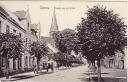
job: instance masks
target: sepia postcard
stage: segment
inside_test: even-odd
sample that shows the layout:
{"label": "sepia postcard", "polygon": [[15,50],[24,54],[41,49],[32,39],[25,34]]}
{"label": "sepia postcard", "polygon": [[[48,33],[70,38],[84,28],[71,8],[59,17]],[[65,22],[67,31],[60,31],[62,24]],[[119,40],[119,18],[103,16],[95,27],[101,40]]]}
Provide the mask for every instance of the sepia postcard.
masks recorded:
{"label": "sepia postcard", "polygon": [[0,0],[0,82],[127,82],[127,68],[128,64],[127,61],[127,38],[128,14],[128,0]]}

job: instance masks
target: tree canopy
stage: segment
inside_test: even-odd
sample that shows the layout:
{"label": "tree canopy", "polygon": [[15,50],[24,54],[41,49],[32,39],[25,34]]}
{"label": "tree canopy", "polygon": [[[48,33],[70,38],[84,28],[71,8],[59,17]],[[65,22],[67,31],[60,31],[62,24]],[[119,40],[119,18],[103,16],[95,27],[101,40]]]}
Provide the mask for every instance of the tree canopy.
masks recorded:
{"label": "tree canopy", "polygon": [[13,59],[20,57],[18,56],[22,55],[23,51],[24,53],[24,48],[23,43],[21,39],[18,35],[15,35],[11,33],[3,34],[2,32],[0,35],[0,52],[2,56],[2,57],[15,58]]}
{"label": "tree canopy", "polygon": [[40,60],[42,57],[43,56],[47,55],[48,50],[46,45],[45,44],[41,44],[41,43],[37,41],[38,42],[33,42],[30,46],[30,54],[35,56],[37,59],[37,60],[41,61]]}
{"label": "tree canopy", "polygon": [[15,35],[11,33],[3,34],[5,33],[0,33],[0,54],[4,59],[5,57],[5,61],[6,73],[5,73],[7,80],[9,77],[9,69],[8,71],[9,67],[9,59],[13,58],[15,60],[17,57],[18,59],[18,61],[21,56],[22,54],[23,56],[24,48],[23,43],[21,39],[18,35]]}
{"label": "tree canopy", "polygon": [[63,53],[69,53],[72,51],[70,50],[75,50],[76,42],[77,44],[77,39],[76,32],[73,30],[69,29],[65,29],[65,30],[58,32],[53,35],[53,39],[54,39],[56,43],[55,43],[58,49]]}
{"label": "tree canopy", "polygon": [[86,14],[87,14],[87,18],[82,18],[82,20],[80,24],[79,24],[77,28],[78,28],[78,36],[80,41],[81,49],[82,52],[84,56],[88,59],[92,61],[104,58],[106,56],[111,56],[115,55],[116,50],[117,51],[119,51],[123,52],[124,45],[125,47],[126,45],[126,40],[127,42],[126,35],[126,26],[123,21],[122,18],[119,17],[119,15],[114,13],[115,12],[111,10],[107,10],[106,7],[100,6],[94,6],[93,8],[89,8]]}

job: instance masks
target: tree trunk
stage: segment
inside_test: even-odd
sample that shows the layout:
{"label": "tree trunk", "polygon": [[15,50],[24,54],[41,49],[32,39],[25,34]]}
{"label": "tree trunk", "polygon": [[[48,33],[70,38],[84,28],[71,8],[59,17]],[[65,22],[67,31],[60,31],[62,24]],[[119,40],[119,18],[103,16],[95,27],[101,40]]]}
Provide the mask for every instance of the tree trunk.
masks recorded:
{"label": "tree trunk", "polygon": [[22,56],[20,56],[20,70],[22,66]]}
{"label": "tree trunk", "polygon": [[95,66],[95,60],[94,62],[94,68]]}
{"label": "tree trunk", "polygon": [[19,55],[18,60],[18,71],[21,67],[20,62],[21,64],[21,58],[20,60],[21,57]]}
{"label": "tree trunk", "polygon": [[0,76],[2,76],[2,67],[1,69],[2,65],[2,56],[0,54]]}
{"label": "tree trunk", "polygon": [[100,82],[101,78],[101,70],[100,59],[98,60],[97,61],[98,73],[98,82]]}
{"label": "tree trunk", "polygon": [[13,70],[16,70],[16,66],[14,65],[16,65],[15,60],[13,57]]}
{"label": "tree trunk", "polygon": [[36,68],[36,73],[38,73],[39,68],[39,64],[40,60],[38,58],[37,61],[37,67],[36,65],[37,70]]}
{"label": "tree trunk", "polygon": [[5,76],[6,74],[6,79],[9,79],[9,62],[7,57],[5,58],[6,66],[6,73]]}
{"label": "tree trunk", "polygon": [[96,67],[95,66],[95,61],[91,62],[92,66]]}

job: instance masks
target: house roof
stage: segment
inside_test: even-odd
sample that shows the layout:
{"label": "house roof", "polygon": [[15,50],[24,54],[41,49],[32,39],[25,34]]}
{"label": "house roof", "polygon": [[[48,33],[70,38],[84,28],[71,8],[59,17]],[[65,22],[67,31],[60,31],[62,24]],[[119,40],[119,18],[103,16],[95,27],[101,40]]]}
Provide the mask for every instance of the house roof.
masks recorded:
{"label": "house roof", "polygon": [[36,30],[37,32],[38,28],[38,24],[30,24],[30,28]]}
{"label": "house roof", "polygon": [[9,21],[14,24],[16,25],[21,29],[25,31],[23,28],[23,26],[16,15],[15,15],[10,11],[3,6],[0,6],[0,11],[4,16],[5,14],[5,16],[8,20]]}
{"label": "house roof", "polygon": [[54,47],[55,43],[54,39],[50,38],[52,37],[49,37],[41,36],[41,42],[44,43],[49,43],[53,45]]}
{"label": "house roof", "polygon": [[47,43],[47,47],[54,53],[57,53],[58,51],[54,46],[49,43]]}
{"label": "house roof", "polygon": [[8,16],[9,16],[9,15],[0,4],[0,12],[5,15]]}
{"label": "house roof", "polygon": [[55,47],[55,43],[54,39],[53,39],[50,37],[46,37],[42,36],[41,38],[41,42],[46,44],[49,49],[50,49],[50,53],[57,53],[58,51],[59,50]]}
{"label": "house roof", "polygon": [[23,10],[19,11],[13,12],[16,16],[22,19],[26,18],[26,16],[27,12]]}

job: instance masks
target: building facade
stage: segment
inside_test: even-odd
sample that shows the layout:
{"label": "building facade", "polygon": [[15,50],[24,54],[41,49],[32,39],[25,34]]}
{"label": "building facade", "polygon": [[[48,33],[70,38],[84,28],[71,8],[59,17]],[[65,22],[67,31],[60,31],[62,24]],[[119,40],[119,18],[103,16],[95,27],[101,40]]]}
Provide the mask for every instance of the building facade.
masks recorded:
{"label": "building facade", "polygon": [[111,57],[107,57],[101,62],[103,66],[104,65],[106,68],[110,68],[123,69],[127,69],[127,58],[126,47],[124,50],[124,54],[120,52],[116,52],[115,54],[117,55]]}
{"label": "building facade", "polygon": [[[32,68],[35,60],[35,58],[30,55],[28,51],[30,47],[30,44],[35,41],[37,41],[40,37],[40,23],[38,24],[32,24],[31,21],[29,10],[29,9],[26,11],[21,11],[11,12],[7,10],[7,9],[2,6],[0,6],[0,33],[12,33],[16,35],[18,35],[22,38],[24,45],[26,49],[25,49],[26,51],[22,54],[25,54],[18,59],[9,59],[9,72],[13,72],[19,70],[24,70]],[[4,74],[5,72],[5,60],[4,58],[0,56],[0,69],[2,73],[0,74]]]}

